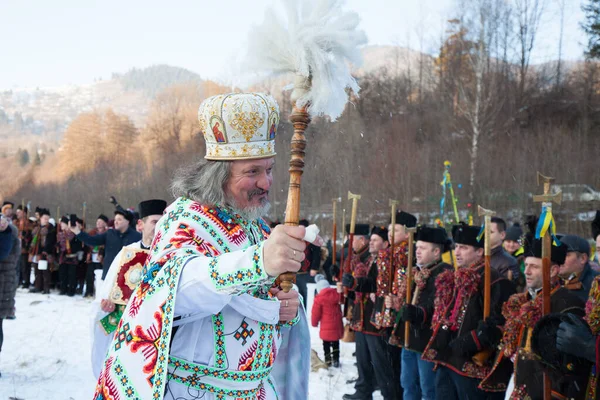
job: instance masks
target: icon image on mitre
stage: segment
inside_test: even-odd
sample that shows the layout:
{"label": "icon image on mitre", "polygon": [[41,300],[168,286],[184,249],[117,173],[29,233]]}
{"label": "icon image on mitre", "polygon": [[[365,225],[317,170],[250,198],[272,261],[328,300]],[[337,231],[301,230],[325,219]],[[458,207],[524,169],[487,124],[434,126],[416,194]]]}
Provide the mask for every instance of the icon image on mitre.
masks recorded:
{"label": "icon image on mitre", "polygon": [[143,275],[143,268],[145,263],[149,256],[149,251],[144,249],[124,247],[122,255],[119,264],[118,270],[110,292],[109,299],[116,304],[126,305],[129,299],[137,286],[141,282]]}
{"label": "icon image on mitre", "polygon": [[199,108],[198,115],[199,122],[206,142],[206,153],[205,158],[211,160],[223,160],[256,159],[275,156],[275,139],[280,118],[278,104],[272,96],[261,93],[231,93],[213,96],[203,101]]}

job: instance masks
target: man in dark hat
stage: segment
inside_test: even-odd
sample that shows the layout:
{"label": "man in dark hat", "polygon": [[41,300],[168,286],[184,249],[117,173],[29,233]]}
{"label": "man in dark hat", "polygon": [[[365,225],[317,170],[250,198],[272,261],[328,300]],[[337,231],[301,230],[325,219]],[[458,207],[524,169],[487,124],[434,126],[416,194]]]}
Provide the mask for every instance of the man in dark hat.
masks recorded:
{"label": "man in dark hat", "polygon": [[589,262],[591,250],[589,244],[586,239],[575,235],[564,235],[559,240],[567,246],[567,255],[563,265],[561,265],[559,274],[563,282],[564,286],[580,297],[583,301],[587,300],[594,278],[600,274],[592,269]]}
{"label": "man in dark hat", "polygon": [[[506,320],[503,337],[492,370],[482,382],[480,387],[485,390],[496,390],[503,387],[507,389],[507,396],[518,394],[516,398],[543,398],[542,366],[532,352],[531,343],[531,335],[537,321],[541,317],[543,305],[542,286],[542,243],[541,239],[535,239],[532,244],[525,260],[526,292],[511,296],[503,309],[503,314]],[[560,281],[558,277],[559,267],[564,263],[567,252],[567,246],[561,242],[560,246],[551,246],[551,309],[553,313],[572,313],[584,316],[584,302],[575,295],[565,288],[560,286]],[[553,385],[553,391],[563,394],[563,389],[557,380]]]}
{"label": "man in dark hat", "polygon": [[[390,294],[397,295],[399,285],[404,278],[405,270],[408,265],[408,234],[405,228],[415,228],[417,220],[415,216],[403,211],[398,211],[396,214],[395,226],[391,226],[391,219],[388,227],[390,243],[393,235],[394,245],[393,265],[390,265],[391,255],[391,247],[383,250],[379,254],[377,262],[378,267],[376,299],[375,308],[371,319],[373,324],[377,327],[392,327],[396,318],[392,309],[385,307],[385,296]],[[389,286],[391,280],[389,275],[395,273],[391,289]]]}
{"label": "man in dark hat", "polygon": [[515,292],[514,285],[491,267],[491,300],[490,315],[484,322],[483,317],[484,295],[484,237],[478,238],[480,228],[463,224],[453,226],[453,237],[455,244],[455,253],[458,267],[456,271],[445,271],[438,276],[435,283],[436,291],[432,321],[433,334],[421,358],[439,364],[436,379],[436,397],[446,399],[503,399],[503,393],[487,393],[477,387],[489,371],[489,364],[479,365],[472,360],[474,355],[484,352],[493,353],[502,335],[500,328],[505,322],[501,312],[503,303]]}
{"label": "man in dark hat", "polygon": [[[167,205],[166,201],[157,199],[142,201],[138,206],[139,218],[136,225],[136,230],[142,233],[142,238],[138,241],[123,247],[114,258],[107,273],[103,284],[99,291],[97,298],[99,301],[95,302],[95,311],[96,315],[94,327],[94,334],[92,350],[92,367],[96,377],[98,377],[104,363],[104,359],[117,324],[120,313],[122,313],[124,306],[117,307],[115,303],[110,296],[113,289],[116,283],[117,273],[120,268],[125,262],[123,253],[128,250],[140,250],[149,251],[155,234],[155,228],[157,223],[163,215]],[[100,321],[114,312],[115,320],[110,324],[101,325]],[[146,255],[150,255],[148,251]]]}
{"label": "man in dark hat", "polygon": [[83,245],[68,228],[69,224],[69,217],[63,216],[59,221],[61,229],[57,234],[57,238],[59,249],[59,281],[60,295],[74,296],[77,284],[77,267],[79,264],[78,253],[83,250]]}
{"label": "man in dark hat", "polygon": [[[597,276],[592,285],[586,305],[585,321],[575,317],[563,318],[555,332],[545,334],[546,336],[553,335],[548,341],[548,337],[538,339],[542,346],[548,348],[552,341],[556,341],[554,352],[559,352],[553,356],[558,359],[550,360],[546,359],[553,353],[542,352],[535,348],[537,353],[548,364],[560,364],[567,367],[571,364],[582,364],[584,360],[593,364],[587,382],[579,382],[577,386],[589,389],[589,395],[585,398],[596,399],[600,398],[600,382],[597,378],[597,372],[600,365],[600,323],[600,276]],[[574,368],[567,369],[572,378]],[[536,331],[541,331],[539,323],[536,327]],[[581,375],[575,378],[581,379]],[[541,335],[543,333],[535,332]],[[595,393],[595,397],[591,395]]]}
{"label": "man in dark hat", "polygon": [[[87,269],[86,267],[85,286],[86,286],[85,297],[90,298],[94,297],[95,290],[94,285],[95,276],[94,272],[99,269],[101,270],[104,253],[104,246],[87,246],[86,257]],[[88,233],[93,236],[107,232],[109,220],[106,215],[100,214],[97,219],[95,228]]]}
{"label": "man in dark hat", "polygon": [[491,267],[498,271],[502,276],[516,282],[519,278],[520,272],[516,258],[510,255],[503,247],[503,242],[506,237],[506,223],[502,218],[496,217],[491,217],[490,234],[491,258]]}
{"label": "man in dark hat", "polygon": [[523,245],[524,241],[524,233],[519,223],[515,223],[506,229],[506,236],[503,242],[504,249],[513,257],[517,260],[517,264],[520,272],[518,280],[516,282],[517,292],[520,293],[525,286],[525,278],[524,274],[525,262],[525,249]]}
{"label": "man in dark hat", "polygon": [[[450,241],[444,228],[420,226],[415,236],[416,246],[416,265],[412,287],[413,299],[410,304],[405,304],[405,298],[400,298],[396,296],[386,296],[386,306],[395,308],[399,313],[400,318],[396,322],[390,342],[403,348],[401,359],[401,384],[404,389],[404,400],[432,400],[436,399],[435,386],[435,379],[436,375],[434,363],[421,359],[421,355],[428,343],[432,333],[431,328],[431,321],[434,309],[435,290],[435,281],[438,275],[446,271],[452,271],[453,267],[442,261],[442,254],[450,249]],[[405,322],[410,322],[409,341],[405,347]],[[406,293],[406,280],[402,280],[399,292]]]}
{"label": "man in dark hat", "polygon": [[21,252],[19,266],[21,269],[21,279],[20,283],[23,288],[29,288],[31,281],[30,274],[31,276],[31,264],[29,261],[29,246],[32,238],[31,234],[32,230],[32,223],[28,217],[27,212],[27,208],[20,205],[18,205],[16,213],[19,220],[16,226],[18,228],[21,241]]}
{"label": "man in dark hat", "polygon": [[358,379],[355,384],[356,393],[343,395],[343,400],[362,399],[371,399],[377,382],[384,399],[402,399],[399,379],[400,375],[400,358],[398,349],[388,345],[384,329],[373,326],[370,321],[374,305],[372,297],[376,289],[378,269],[376,262],[379,252],[388,247],[388,234],[387,229],[380,227],[375,227],[369,232],[369,226],[364,224],[356,224],[353,248],[354,254],[351,260],[352,268],[352,273],[347,272],[343,275],[342,284],[350,290],[354,297],[354,303],[351,309],[351,327],[356,333],[356,353],[358,372]]}
{"label": "man in dark hat", "polygon": [[46,209],[40,209],[39,225],[32,231],[32,242],[30,248],[30,255],[31,261],[35,270],[35,275],[34,288],[30,290],[32,292],[49,294],[51,274],[50,265],[54,261],[56,241],[56,228],[50,224],[50,212]]}
{"label": "man in dark hat", "polygon": [[105,245],[105,252],[103,262],[103,273],[102,278],[104,279],[111,264],[117,254],[123,247],[141,240],[142,235],[135,230],[130,224],[133,218],[132,214],[121,207],[117,207],[114,213],[115,224],[114,229],[108,230],[104,233],[93,236],[82,230],[80,223],[76,226],[69,225],[70,228],[80,241],[89,246],[96,246]]}

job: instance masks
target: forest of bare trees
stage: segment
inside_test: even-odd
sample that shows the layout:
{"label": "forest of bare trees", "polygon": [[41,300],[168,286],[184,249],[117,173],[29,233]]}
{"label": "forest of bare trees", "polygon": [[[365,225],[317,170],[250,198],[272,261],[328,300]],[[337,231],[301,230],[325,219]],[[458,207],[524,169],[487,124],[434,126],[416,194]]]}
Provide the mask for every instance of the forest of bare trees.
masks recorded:
{"label": "forest of bare trees", "polygon": [[[556,184],[586,184],[600,189],[600,175],[596,174],[600,152],[600,119],[599,64],[590,58],[568,63],[561,59],[562,40],[556,43],[557,61],[537,66],[530,62],[546,0],[463,0],[455,19],[449,21],[437,55],[422,54],[418,60],[395,60],[409,68],[397,68],[391,59],[387,67],[358,76],[361,91],[335,123],[315,118],[307,131],[308,144],[302,192],[302,208],[306,217],[321,223],[325,231],[329,228],[332,197],[346,197],[347,190],[363,195],[358,207],[362,218],[376,224],[388,220],[388,198],[399,199],[403,209],[418,213],[422,222],[429,223],[438,217],[444,160],[452,161],[451,173],[460,211],[466,212],[479,204],[515,221],[539,209],[529,196],[542,190],[536,186],[536,171],[556,178]],[[204,155],[204,146],[195,114],[202,99],[231,89],[208,82],[174,86],[157,94],[145,126],[137,127],[125,116],[102,110],[79,115],[67,129],[54,166],[45,162],[34,168],[55,169],[62,179],[48,183],[36,181],[34,172],[11,197],[16,203],[23,200],[68,212],[80,212],[84,201],[90,217],[111,210],[107,196],[114,195],[123,205],[134,206],[140,201],[154,196],[171,200],[168,188],[174,169]],[[282,219],[287,195],[289,146],[292,130],[287,118],[290,109],[289,92],[273,91],[283,113],[277,140],[277,165],[272,193],[272,219]],[[556,209],[558,230],[589,233],[584,213],[600,208],[595,202],[566,202]]]}

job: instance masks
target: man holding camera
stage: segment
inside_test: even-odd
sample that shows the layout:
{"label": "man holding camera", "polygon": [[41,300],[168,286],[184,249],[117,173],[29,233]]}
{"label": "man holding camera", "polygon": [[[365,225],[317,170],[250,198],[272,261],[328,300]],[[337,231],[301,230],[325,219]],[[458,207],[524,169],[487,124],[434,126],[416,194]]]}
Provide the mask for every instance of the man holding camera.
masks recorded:
{"label": "man holding camera", "polygon": [[103,270],[102,279],[104,280],[111,264],[121,249],[126,246],[136,242],[142,239],[141,234],[129,225],[133,219],[133,214],[116,204],[117,207],[115,211],[114,224],[114,229],[110,229],[102,234],[98,234],[93,236],[81,229],[81,224],[77,224],[76,226],[70,225],[69,228],[76,236],[78,240],[89,246],[105,246],[105,253],[103,261]]}

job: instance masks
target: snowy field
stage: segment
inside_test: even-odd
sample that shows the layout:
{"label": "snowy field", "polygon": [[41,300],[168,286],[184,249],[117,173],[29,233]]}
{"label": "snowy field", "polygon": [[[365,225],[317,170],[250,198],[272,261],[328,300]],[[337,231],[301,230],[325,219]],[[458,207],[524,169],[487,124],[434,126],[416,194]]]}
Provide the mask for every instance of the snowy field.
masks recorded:
{"label": "snowy field", "polygon": [[[84,299],[80,296],[70,297],[53,294],[48,295],[32,294],[22,288],[17,290],[17,319],[3,321],[4,333],[4,342],[0,358],[0,400],[91,400],[95,384],[90,363],[90,299]],[[346,384],[346,380],[356,377],[357,373],[352,355],[354,344],[341,343],[341,368],[337,369],[332,368],[311,373],[309,385],[311,399],[336,400],[342,399],[343,393],[354,393],[353,385]],[[318,337],[318,329],[311,328],[312,346],[323,360],[322,343]],[[378,391],[373,399],[382,399]]]}

